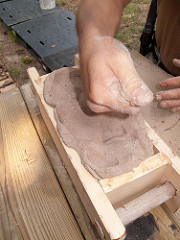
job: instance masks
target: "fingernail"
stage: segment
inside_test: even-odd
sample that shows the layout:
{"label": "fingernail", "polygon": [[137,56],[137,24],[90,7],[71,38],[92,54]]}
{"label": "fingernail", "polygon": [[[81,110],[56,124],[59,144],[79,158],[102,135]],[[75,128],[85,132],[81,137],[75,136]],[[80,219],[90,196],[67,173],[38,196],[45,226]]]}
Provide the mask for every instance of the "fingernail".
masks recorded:
{"label": "fingernail", "polygon": [[167,103],[165,102],[161,102],[160,106],[163,107],[167,107]]}
{"label": "fingernail", "polygon": [[160,82],[160,84],[162,87],[166,87],[168,85],[164,82]]}
{"label": "fingernail", "polygon": [[136,105],[144,106],[151,102],[152,102],[152,101],[154,97],[153,98],[153,93],[151,91],[146,85],[142,85],[141,87],[136,90],[135,91],[133,95],[133,101],[134,99],[133,103],[138,104]]}
{"label": "fingernail", "polygon": [[156,94],[156,98],[157,100],[161,100],[162,98],[163,97],[159,94]]}

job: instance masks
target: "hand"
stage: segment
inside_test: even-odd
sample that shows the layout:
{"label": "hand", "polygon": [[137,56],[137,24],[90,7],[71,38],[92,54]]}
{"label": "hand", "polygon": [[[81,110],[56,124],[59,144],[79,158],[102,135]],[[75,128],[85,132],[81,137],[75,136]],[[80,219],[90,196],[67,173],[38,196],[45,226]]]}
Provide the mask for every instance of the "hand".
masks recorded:
{"label": "hand", "polygon": [[[162,100],[160,104],[161,107],[164,108],[171,108],[171,111],[174,112],[180,111],[180,76],[172,78],[163,81],[160,83],[161,87],[166,87],[171,88],[173,89],[158,92],[156,96],[156,97],[158,100]],[[175,66],[180,68],[180,59],[173,59],[173,62]]]}
{"label": "hand", "polygon": [[123,44],[117,40],[111,37],[97,37],[80,43],[80,62],[82,78],[84,82],[87,95],[87,103],[90,109],[95,112],[120,111],[120,112],[133,114],[138,112],[141,106],[143,106],[149,103],[153,100],[153,95],[149,88],[145,84],[139,76],[135,69],[134,65],[129,52]]}

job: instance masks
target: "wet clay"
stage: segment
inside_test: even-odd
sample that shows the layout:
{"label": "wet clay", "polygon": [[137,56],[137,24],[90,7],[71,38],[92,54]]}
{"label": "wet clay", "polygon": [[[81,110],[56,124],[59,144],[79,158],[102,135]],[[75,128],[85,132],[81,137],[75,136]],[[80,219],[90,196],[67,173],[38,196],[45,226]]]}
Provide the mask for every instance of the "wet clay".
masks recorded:
{"label": "wet clay", "polygon": [[67,146],[76,150],[80,156],[82,162],[88,171],[97,178],[107,178],[121,175],[130,172],[148,157],[153,156],[153,146],[146,134],[146,128],[141,115],[130,116],[119,113],[115,113],[97,114],[92,112],[87,106],[83,88],[80,78],[80,73],[78,68],[64,68],[55,71],[46,78],[44,86],[44,97],[46,102],[54,108],[55,118],[57,122],[57,128],[59,135]]}

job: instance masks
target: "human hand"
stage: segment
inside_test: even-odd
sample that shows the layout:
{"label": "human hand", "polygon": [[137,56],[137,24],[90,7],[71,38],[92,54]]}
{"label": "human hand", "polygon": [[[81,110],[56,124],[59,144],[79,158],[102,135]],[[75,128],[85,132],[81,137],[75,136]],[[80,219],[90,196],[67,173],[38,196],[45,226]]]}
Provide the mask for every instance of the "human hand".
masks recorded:
{"label": "human hand", "polygon": [[83,79],[87,95],[87,103],[89,107],[92,111],[96,112],[119,111],[125,113],[134,114],[138,112],[141,106],[143,106],[149,103],[153,100],[153,95],[149,88],[145,84],[136,71],[132,60],[129,52],[123,44],[117,40],[111,37],[97,37],[80,43],[80,62],[82,78]]}
{"label": "human hand", "polygon": [[[157,100],[161,100],[160,106],[163,108],[170,108],[172,112],[175,112],[180,111],[180,76],[176,77],[174,77],[163,81],[160,83],[161,87],[166,88],[164,87],[173,88],[168,90],[158,92],[156,96]],[[180,59],[173,59],[173,62],[175,66],[180,68]]]}

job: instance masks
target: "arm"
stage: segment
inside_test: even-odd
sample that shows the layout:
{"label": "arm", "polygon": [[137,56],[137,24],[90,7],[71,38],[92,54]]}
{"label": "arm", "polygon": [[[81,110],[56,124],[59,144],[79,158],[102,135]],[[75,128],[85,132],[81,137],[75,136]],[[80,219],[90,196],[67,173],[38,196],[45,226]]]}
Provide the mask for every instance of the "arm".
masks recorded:
{"label": "arm", "polygon": [[131,1],[128,0],[83,0],[80,5],[77,17],[77,28],[79,39],[80,62],[81,72],[87,95],[87,102],[92,111],[99,112],[111,111],[113,110],[128,113],[134,113],[138,112],[140,107],[145,105],[152,101],[153,97],[152,93],[140,78],[136,71],[132,60],[128,51],[125,46],[113,37],[119,28],[124,7]]}
{"label": "arm", "polygon": [[82,0],[78,11],[77,20],[77,29],[80,41],[84,38],[91,38],[95,36],[109,36],[114,37],[115,33],[118,31],[121,21],[122,14],[124,7],[132,0],[98,0],[100,1],[94,0]]}

